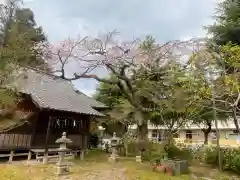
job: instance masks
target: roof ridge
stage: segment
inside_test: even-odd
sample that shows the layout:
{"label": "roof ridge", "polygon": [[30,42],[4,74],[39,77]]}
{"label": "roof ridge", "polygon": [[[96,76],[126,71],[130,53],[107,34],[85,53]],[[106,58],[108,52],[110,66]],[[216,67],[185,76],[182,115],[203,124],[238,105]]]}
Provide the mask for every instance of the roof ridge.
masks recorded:
{"label": "roof ridge", "polygon": [[[70,82],[70,84],[71,84],[73,89],[77,95],[81,95],[89,99],[90,100],[92,100],[104,107],[106,107],[105,104],[99,101],[92,97],[91,97],[88,95],[84,93],[75,87],[73,83]],[[93,107],[95,106],[90,106]]]}
{"label": "roof ridge", "polygon": [[51,72],[47,73],[45,72],[32,69],[28,69],[28,73],[29,71],[40,75],[43,77],[46,76],[52,79],[53,80],[57,80],[65,82],[68,82],[69,84],[69,80],[64,79],[59,76],[52,73]]}

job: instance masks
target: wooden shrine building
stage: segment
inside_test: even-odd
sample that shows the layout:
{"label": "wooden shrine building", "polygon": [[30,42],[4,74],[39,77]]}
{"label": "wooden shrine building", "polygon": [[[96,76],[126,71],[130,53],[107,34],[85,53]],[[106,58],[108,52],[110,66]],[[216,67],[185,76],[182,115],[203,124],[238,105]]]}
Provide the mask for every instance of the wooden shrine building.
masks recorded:
{"label": "wooden shrine building", "polygon": [[22,73],[13,85],[17,85],[17,91],[21,94],[22,98],[17,107],[28,114],[27,121],[25,121],[21,124],[9,130],[3,131],[0,134],[0,151],[19,150],[25,150],[45,148],[51,148],[60,147],[55,142],[57,138],[61,137],[62,133],[66,132],[68,137],[74,142],[69,145],[69,148],[78,149],[84,149],[88,147],[88,141],[90,122],[97,116],[103,116],[97,110],[106,106],[85,95],[80,92],[75,90],[70,82],[54,77],[32,71]]}

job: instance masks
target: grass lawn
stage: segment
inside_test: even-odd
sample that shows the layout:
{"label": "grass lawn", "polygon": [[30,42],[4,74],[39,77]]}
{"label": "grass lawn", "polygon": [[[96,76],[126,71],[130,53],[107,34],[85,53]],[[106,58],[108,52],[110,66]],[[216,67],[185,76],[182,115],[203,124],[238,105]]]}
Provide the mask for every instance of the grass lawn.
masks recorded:
{"label": "grass lawn", "polygon": [[[144,164],[140,164],[133,161],[135,160],[125,159],[121,159],[117,164],[112,164],[107,162],[107,155],[100,152],[96,151],[94,152],[90,152],[86,157],[84,161],[74,160],[74,164],[68,177],[60,178],[54,175],[55,170],[54,165],[24,165],[20,163],[16,164],[4,164],[0,165],[0,180],[66,180],[64,179],[73,180],[133,180],[191,180],[190,175],[184,175],[177,177],[171,177],[167,175],[152,172],[151,166],[148,163]],[[219,175],[223,178],[223,173]]]}

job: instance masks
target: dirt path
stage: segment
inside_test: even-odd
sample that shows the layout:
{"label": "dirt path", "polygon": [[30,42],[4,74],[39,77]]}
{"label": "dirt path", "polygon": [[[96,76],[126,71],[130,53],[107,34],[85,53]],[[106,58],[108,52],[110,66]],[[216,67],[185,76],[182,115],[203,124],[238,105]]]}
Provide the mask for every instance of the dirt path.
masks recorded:
{"label": "dirt path", "polygon": [[[82,174],[83,175],[78,175],[78,177],[74,177],[71,179],[71,177],[69,177],[69,180],[124,180],[128,180],[127,175],[126,177],[125,169],[113,168],[111,169],[98,171],[94,171]],[[60,180],[64,180],[66,179],[62,179]]]}

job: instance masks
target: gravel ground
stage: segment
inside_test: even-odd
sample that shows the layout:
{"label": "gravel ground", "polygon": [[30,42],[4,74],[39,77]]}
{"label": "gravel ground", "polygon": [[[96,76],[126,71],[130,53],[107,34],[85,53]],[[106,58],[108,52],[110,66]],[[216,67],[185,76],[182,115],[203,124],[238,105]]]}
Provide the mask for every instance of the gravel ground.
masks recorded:
{"label": "gravel ground", "polygon": [[[88,173],[84,174],[83,175],[79,177],[75,177],[75,179],[72,179],[75,180],[128,180],[127,175],[126,177],[125,171],[124,169],[112,168],[112,169],[93,172]],[[69,180],[73,180],[71,179],[71,178]],[[64,180],[66,179],[61,179]]]}

